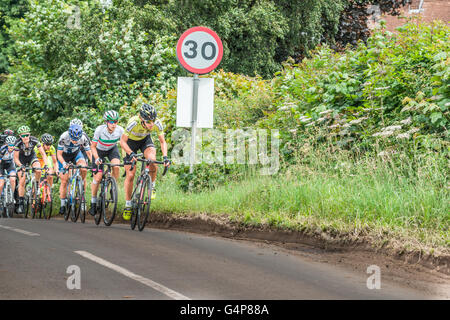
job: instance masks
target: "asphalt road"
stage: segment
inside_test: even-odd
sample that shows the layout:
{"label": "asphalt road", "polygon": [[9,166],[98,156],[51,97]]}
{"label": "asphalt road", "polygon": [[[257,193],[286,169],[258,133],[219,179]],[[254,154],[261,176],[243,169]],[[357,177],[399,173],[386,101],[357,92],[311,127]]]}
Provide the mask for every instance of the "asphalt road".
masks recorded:
{"label": "asphalt road", "polygon": [[249,242],[210,237],[181,232],[147,228],[142,232],[132,231],[128,225],[96,226],[89,220],[85,224],[54,220],[48,220],[14,219],[0,219],[0,299],[198,299],[395,299],[427,299],[434,298],[408,288],[402,288],[382,281],[380,290],[367,288],[368,274],[351,272],[338,267],[304,260],[300,257],[282,252],[275,247],[262,247]]}

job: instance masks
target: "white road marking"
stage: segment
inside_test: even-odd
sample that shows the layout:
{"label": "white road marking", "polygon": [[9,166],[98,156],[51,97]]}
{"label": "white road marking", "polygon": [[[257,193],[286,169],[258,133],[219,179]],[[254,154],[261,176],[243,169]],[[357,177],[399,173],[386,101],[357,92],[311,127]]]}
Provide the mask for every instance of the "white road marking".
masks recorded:
{"label": "white road marking", "polygon": [[27,231],[20,229],[7,226],[1,225],[0,224],[0,228],[1,228],[13,231],[30,236],[40,236],[40,234],[35,233]]}
{"label": "white road marking", "polygon": [[158,291],[176,300],[191,300],[191,299],[158,283],[146,278],[131,272],[126,269],[105,260],[89,253],[85,251],[73,251],[76,253],[88,259],[97,263],[113,270],[123,275],[141,283]]}

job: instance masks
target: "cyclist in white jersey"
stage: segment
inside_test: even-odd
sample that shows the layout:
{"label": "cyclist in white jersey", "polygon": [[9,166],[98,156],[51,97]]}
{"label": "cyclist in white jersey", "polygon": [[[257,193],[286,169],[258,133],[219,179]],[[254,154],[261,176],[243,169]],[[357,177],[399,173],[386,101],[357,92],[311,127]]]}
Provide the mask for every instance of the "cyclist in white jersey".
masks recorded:
{"label": "cyclist in white jersey", "polygon": [[[112,164],[120,164],[121,159],[117,143],[120,139],[124,131],[123,127],[117,125],[119,117],[119,114],[115,111],[111,110],[105,112],[103,118],[106,123],[96,128],[91,144],[92,157],[92,162],[99,166],[100,166],[103,161],[102,159],[108,158]],[[103,173],[99,172],[94,177],[91,186],[92,195],[91,200],[91,206],[89,210],[89,213],[94,216],[96,211],[97,195],[99,184],[102,178]],[[119,167],[112,167],[112,175],[118,182],[119,174]],[[103,168],[99,167],[102,172]]]}

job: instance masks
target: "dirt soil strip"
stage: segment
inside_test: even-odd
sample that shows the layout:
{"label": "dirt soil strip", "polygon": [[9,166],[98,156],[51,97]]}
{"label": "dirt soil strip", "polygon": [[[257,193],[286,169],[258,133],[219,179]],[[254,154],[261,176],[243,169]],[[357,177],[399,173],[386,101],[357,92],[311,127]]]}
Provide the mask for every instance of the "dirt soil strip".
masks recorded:
{"label": "dirt soil strip", "polygon": [[[376,265],[380,267],[384,278],[401,285],[418,289],[442,296],[450,300],[450,255],[433,256],[424,254],[418,251],[405,252],[384,247],[379,249],[363,238],[353,242],[333,239],[324,233],[320,235],[310,235],[297,231],[283,230],[266,227],[250,227],[237,223],[230,222],[226,216],[210,216],[205,214],[191,215],[175,215],[168,213],[151,213],[147,227],[161,229],[173,230],[227,238],[235,240],[244,240],[251,241],[260,246],[267,246],[274,245],[290,254],[294,254],[314,261],[332,264],[365,273],[370,265]],[[128,224],[131,222],[123,220],[119,212],[114,219],[114,223]],[[94,220],[88,213],[85,220]]]}
{"label": "dirt soil strip", "polygon": [[[316,252],[321,254],[328,253],[346,253],[351,252],[353,256],[356,252],[393,258],[403,266],[407,264],[418,266],[419,265],[446,275],[450,275],[450,255],[443,255],[437,256],[427,255],[417,250],[408,252],[386,248],[376,248],[373,244],[369,243],[364,239],[352,242],[345,240],[336,240],[323,233],[320,235],[311,235],[296,231],[276,229],[271,227],[252,227],[244,226],[238,223],[229,222],[227,217],[211,216],[205,214],[195,215],[177,215],[162,213],[151,213],[147,225],[154,228],[176,230],[217,236],[235,239],[258,241],[280,245],[288,249],[295,249],[297,245],[302,245],[308,247],[308,251],[316,249]],[[116,215],[114,223],[120,223],[129,224],[129,221],[123,220],[121,216]]]}

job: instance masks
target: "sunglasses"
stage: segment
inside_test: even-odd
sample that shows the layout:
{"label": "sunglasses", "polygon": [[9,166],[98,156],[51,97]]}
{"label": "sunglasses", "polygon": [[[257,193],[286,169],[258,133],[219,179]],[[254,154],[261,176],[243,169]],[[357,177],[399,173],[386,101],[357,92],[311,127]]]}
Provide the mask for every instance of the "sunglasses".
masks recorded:
{"label": "sunglasses", "polygon": [[112,121],[107,121],[107,123],[112,124],[117,124],[118,122],[119,121],[114,121],[110,120]]}
{"label": "sunglasses", "polygon": [[144,120],[144,123],[149,124],[153,123],[155,121],[151,120]]}
{"label": "sunglasses", "polygon": [[8,147],[14,147],[16,145],[12,144],[8,144]]}
{"label": "sunglasses", "polygon": [[29,134],[24,134],[19,136],[22,138],[27,138],[31,135]]}

